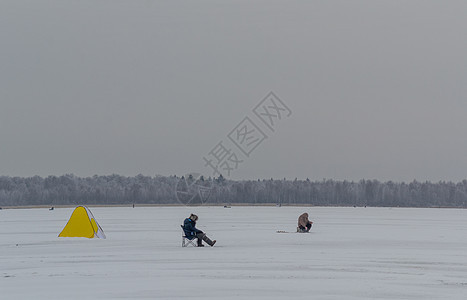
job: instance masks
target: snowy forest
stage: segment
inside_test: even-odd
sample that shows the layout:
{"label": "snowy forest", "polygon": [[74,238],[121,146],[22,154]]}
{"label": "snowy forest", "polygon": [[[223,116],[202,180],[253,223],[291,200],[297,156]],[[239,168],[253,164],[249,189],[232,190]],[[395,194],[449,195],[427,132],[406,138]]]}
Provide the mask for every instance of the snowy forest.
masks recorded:
{"label": "snowy forest", "polygon": [[380,182],[376,180],[345,181],[327,180],[322,181],[273,179],[236,181],[225,179],[222,175],[217,178],[195,178],[190,174],[188,178],[175,176],[145,176],[141,175],[130,177],[116,175],[87,177],[83,178],[68,174],[61,176],[50,176],[45,178],[37,176],[27,178],[0,176],[0,206],[33,206],[44,205],[48,206],[65,205],[147,205],[151,204],[168,205],[217,205],[242,204],[261,205],[265,204],[282,205],[348,206],[427,207],[467,207],[467,179],[457,183],[449,182],[419,182],[415,181],[408,183],[390,182]]}

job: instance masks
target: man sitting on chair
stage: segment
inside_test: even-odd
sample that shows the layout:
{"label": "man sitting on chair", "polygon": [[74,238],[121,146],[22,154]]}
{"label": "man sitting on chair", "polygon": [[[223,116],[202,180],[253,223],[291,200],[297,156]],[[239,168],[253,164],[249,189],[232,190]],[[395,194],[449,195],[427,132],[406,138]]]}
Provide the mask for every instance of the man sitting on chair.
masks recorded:
{"label": "man sitting on chair", "polygon": [[310,228],[311,230],[312,224],[314,222],[309,221],[308,217],[308,213],[304,213],[298,217],[298,223],[297,232],[306,233],[304,232],[309,232]]}
{"label": "man sitting on chair", "polygon": [[203,231],[200,230],[196,228],[196,221],[198,220],[198,216],[194,214],[191,214],[190,217],[185,219],[183,229],[185,233],[185,236],[189,239],[197,238],[197,246],[200,247],[205,247],[202,243],[203,240],[209,245],[212,247],[216,242],[216,240],[210,240]]}

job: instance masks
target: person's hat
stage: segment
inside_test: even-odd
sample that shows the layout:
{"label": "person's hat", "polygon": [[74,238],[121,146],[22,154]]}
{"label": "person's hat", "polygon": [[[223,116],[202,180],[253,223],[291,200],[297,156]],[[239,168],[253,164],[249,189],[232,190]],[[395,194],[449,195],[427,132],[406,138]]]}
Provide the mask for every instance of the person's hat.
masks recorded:
{"label": "person's hat", "polygon": [[198,216],[194,214],[191,214],[190,217],[190,219],[194,220],[192,221],[197,221],[198,220]]}

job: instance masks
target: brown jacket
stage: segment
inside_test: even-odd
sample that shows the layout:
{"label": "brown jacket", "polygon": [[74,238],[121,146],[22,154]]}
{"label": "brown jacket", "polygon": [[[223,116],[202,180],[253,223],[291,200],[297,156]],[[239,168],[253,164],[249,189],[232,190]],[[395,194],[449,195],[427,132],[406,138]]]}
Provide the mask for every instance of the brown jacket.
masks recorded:
{"label": "brown jacket", "polygon": [[306,227],[309,223],[313,223],[310,221],[309,221],[308,217],[308,213],[303,213],[303,214],[299,216],[298,221],[298,226]]}

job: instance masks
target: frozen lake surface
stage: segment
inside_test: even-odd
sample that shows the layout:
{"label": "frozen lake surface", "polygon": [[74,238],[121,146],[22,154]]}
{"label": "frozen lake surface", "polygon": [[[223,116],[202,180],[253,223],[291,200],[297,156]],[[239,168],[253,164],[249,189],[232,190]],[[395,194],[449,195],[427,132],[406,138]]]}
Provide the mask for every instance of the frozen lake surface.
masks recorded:
{"label": "frozen lake surface", "polygon": [[[54,209],[12,209],[0,211],[0,299],[269,299],[385,299],[467,299],[467,210],[451,209],[279,207],[234,207],[230,209],[219,207],[96,207],[90,208],[107,236],[107,240],[57,237],[72,213],[72,208]],[[182,248],[180,224],[192,212],[199,216],[198,227],[218,242],[214,247],[194,248]],[[307,211],[314,224],[310,234],[276,233],[276,230],[295,231],[298,215]]]}

